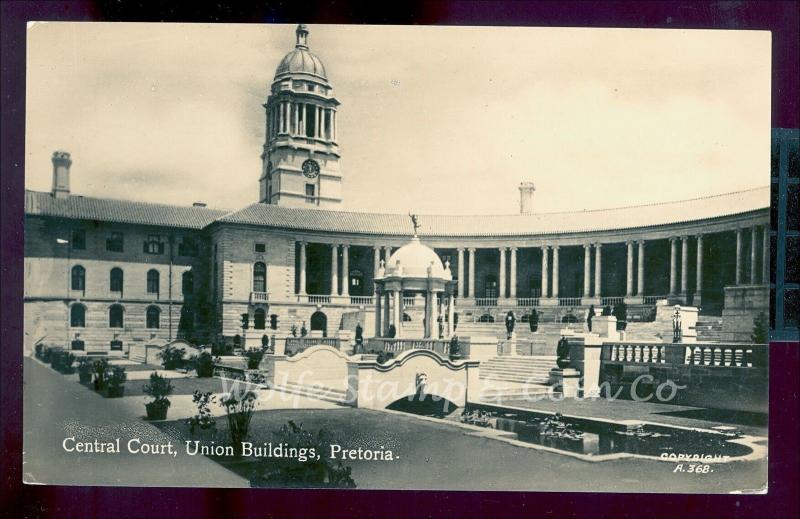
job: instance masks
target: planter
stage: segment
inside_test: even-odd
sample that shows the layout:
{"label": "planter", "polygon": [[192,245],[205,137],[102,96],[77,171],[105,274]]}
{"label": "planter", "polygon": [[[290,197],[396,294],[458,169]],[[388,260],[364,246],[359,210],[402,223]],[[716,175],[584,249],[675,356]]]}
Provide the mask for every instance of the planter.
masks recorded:
{"label": "planter", "polygon": [[147,416],[147,420],[165,420],[169,406],[169,401],[155,401],[150,403],[145,404]]}
{"label": "planter", "polygon": [[564,369],[568,367],[570,363],[570,359],[568,358],[558,358],[556,362],[559,369]]}
{"label": "planter", "polygon": [[91,381],[92,377],[92,373],[90,372],[85,373],[81,372],[79,372],[79,381],[81,384],[88,385]]}
{"label": "planter", "polygon": [[123,384],[119,386],[109,386],[106,390],[106,397],[111,398],[118,398],[124,396],[124,390],[125,388]]}

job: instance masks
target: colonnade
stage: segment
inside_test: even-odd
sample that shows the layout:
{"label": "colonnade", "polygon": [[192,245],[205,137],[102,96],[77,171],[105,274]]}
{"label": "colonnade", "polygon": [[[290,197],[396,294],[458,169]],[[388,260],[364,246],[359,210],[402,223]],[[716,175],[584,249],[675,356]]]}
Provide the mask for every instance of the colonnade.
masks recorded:
{"label": "colonnade", "polygon": [[314,138],[335,141],[337,132],[336,115],[337,111],[333,108],[325,107],[312,103],[306,103],[287,100],[274,102],[267,110],[268,135],[271,140],[281,134],[303,137],[309,137],[307,130],[309,121],[313,118],[313,125],[310,137]]}

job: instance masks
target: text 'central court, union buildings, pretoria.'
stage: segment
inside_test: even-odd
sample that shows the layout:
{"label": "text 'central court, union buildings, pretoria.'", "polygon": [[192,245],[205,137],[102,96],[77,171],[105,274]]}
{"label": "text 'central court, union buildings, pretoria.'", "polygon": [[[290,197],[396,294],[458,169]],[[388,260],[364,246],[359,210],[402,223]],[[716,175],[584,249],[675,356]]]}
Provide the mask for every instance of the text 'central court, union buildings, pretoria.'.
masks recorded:
{"label": "text 'central court, union buildings, pretoria.'", "polygon": [[510,310],[523,323],[536,311],[541,329],[582,326],[592,305],[598,311],[626,303],[627,335],[644,339],[661,336],[660,317],[672,313],[675,304],[699,309],[696,333],[702,340],[749,341],[755,315],[768,311],[769,235],[769,187],[680,201],[588,211],[537,213],[532,181],[519,184],[519,214],[450,216],[383,214],[338,211],[343,195],[336,116],[341,108],[321,60],[308,49],[308,30],[302,24],[296,30],[296,45],[278,65],[265,102],[266,132],[259,183],[259,202],[233,211],[214,210],[199,204],[190,207],[81,196],[70,191],[72,158],[67,152],[54,152],[52,192],[25,192],[25,329],[27,350],[39,341],[92,353],[125,352],[137,344],[181,338],[196,343],[261,345],[275,337],[286,337],[305,327],[311,336],[351,336],[360,322],[366,336],[435,337],[506,332],[503,321]]}

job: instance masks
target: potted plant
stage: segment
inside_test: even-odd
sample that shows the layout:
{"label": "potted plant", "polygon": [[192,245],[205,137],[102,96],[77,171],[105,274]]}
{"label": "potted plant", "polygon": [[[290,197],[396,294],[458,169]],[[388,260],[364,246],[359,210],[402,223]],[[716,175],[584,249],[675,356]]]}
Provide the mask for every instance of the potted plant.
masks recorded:
{"label": "potted plant", "polygon": [[127,379],[127,375],[125,372],[125,368],[121,366],[114,366],[110,375],[108,378],[108,382],[106,390],[106,396],[109,398],[118,398],[123,396],[124,392],[124,384]]}
{"label": "potted plant", "polygon": [[215,366],[215,360],[210,352],[204,351],[199,354],[196,359],[196,365],[195,369],[198,377],[201,378],[213,377]]}
{"label": "potted plant", "polygon": [[101,358],[94,361],[92,366],[94,377],[93,383],[95,391],[101,391],[105,389],[107,383],[106,378],[106,374],[108,370],[108,362],[106,358]]}
{"label": "potted plant", "polygon": [[82,384],[87,385],[91,382],[93,371],[93,367],[92,360],[88,358],[84,357],[79,360],[77,368],[78,373],[79,377],[79,382]]}
{"label": "potted plant", "polygon": [[150,383],[143,386],[144,393],[151,397],[153,400],[145,405],[148,420],[162,420],[166,419],[167,411],[170,406],[170,402],[167,398],[172,392],[174,388],[170,381],[166,378],[161,376],[155,371],[150,376]]}
{"label": "potted plant", "polygon": [[245,355],[247,359],[247,365],[248,369],[258,369],[263,358],[264,354],[264,350],[252,349],[246,351]]}
{"label": "potted plant", "polygon": [[197,414],[189,418],[186,422],[190,430],[190,434],[195,435],[207,440],[213,438],[216,433],[216,421],[210,410],[210,403],[215,402],[216,396],[211,392],[203,392],[195,390],[192,400],[197,408]]}
{"label": "potted plant", "polygon": [[172,346],[167,346],[157,355],[162,361],[163,368],[169,370],[174,370],[182,367],[184,363],[184,357],[186,353],[185,349]]}

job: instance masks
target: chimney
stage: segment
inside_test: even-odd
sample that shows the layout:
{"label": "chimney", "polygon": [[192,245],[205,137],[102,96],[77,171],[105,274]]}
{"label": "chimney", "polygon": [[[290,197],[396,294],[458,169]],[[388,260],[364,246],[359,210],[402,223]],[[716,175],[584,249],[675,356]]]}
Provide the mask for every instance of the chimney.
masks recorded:
{"label": "chimney", "polygon": [[70,153],[61,151],[55,151],[52,156],[53,170],[53,176],[52,193],[55,198],[65,198],[69,196],[70,192],[70,169],[72,162],[70,157]]}
{"label": "chimney", "polygon": [[521,182],[519,186],[520,196],[520,214],[529,214],[533,213],[533,196],[535,189],[533,182]]}
{"label": "chimney", "polygon": [[193,205],[193,207],[205,207],[208,205],[204,202],[194,202]]}

